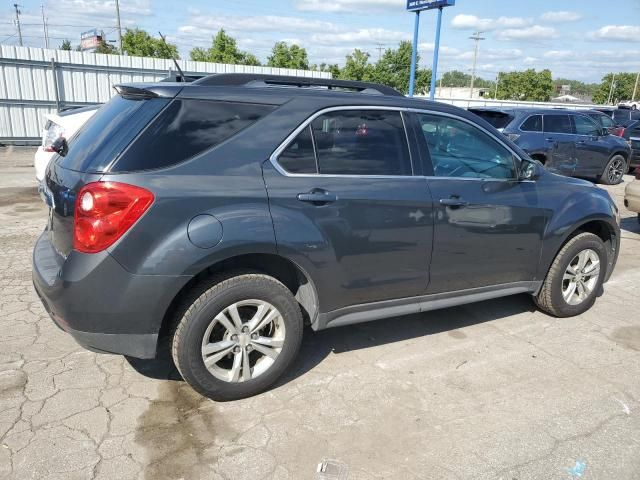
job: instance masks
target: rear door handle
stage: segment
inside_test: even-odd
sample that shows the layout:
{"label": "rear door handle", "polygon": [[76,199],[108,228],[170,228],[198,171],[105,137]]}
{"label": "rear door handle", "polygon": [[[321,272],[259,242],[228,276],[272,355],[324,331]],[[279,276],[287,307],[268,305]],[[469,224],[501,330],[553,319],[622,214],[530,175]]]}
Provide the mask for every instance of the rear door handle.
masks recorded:
{"label": "rear door handle", "polygon": [[299,201],[311,203],[319,205],[330,203],[337,201],[337,196],[331,193],[324,190],[313,190],[308,193],[300,193],[296,196]]}
{"label": "rear door handle", "polygon": [[441,199],[440,198],[439,203],[444,206],[455,206],[460,207],[467,206],[468,204],[469,203],[459,198],[444,198],[446,199]]}

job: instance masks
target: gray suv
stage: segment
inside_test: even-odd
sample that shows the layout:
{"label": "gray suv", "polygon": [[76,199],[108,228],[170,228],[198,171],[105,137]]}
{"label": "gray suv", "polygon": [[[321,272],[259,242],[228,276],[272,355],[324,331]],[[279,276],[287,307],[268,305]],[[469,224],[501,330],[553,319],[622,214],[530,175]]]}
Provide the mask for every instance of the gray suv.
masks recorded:
{"label": "gray suv", "polygon": [[33,284],[54,322],[88,349],[150,359],[167,346],[182,377],[201,393],[217,400],[237,399],[264,391],[291,367],[300,345],[305,325],[316,330],[405,315],[519,293],[529,293],[542,310],[558,317],[577,315],[591,307],[614,269],[621,241],[617,208],[608,193],[589,182],[552,174],[486,122],[463,109],[409,98],[381,85],[353,82],[221,73],[189,83],[136,84],[116,87],[118,92],[70,141],[55,145],[59,154],[48,167],[42,195],[49,208],[48,222],[33,251]]}
{"label": "gray suv", "polygon": [[549,170],[563,175],[596,179],[605,184],[618,184],[629,168],[630,149],[627,143],[618,136],[610,135],[608,128],[604,128],[590,117],[588,112],[584,112],[561,109],[539,109],[517,108],[494,109],[490,108],[473,108],[469,110],[490,122],[533,158],[538,160]]}

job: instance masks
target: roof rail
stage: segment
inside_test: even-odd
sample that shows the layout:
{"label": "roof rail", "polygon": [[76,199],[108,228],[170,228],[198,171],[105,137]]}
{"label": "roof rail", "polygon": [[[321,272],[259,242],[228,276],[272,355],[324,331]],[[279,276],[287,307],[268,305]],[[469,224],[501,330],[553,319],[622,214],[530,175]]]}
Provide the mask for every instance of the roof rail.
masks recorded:
{"label": "roof rail", "polygon": [[272,75],[264,74],[238,73],[229,73],[225,74],[214,74],[195,81],[194,84],[210,86],[235,86],[258,87],[272,86],[293,87],[325,87],[329,89],[348,90],[355,91],[359,93],[398,96],[405,96],[396,90],[390,87],[377,83],[342,80],[318,78]]}

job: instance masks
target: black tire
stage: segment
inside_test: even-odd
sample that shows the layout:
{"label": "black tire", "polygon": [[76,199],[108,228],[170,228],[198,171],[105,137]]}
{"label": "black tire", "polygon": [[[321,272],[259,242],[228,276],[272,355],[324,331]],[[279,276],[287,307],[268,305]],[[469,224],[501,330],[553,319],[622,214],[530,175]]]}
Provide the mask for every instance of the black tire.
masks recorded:
{"label": "black tire", "polygon": [[[288,288],[272,277],[259,273],[238,272],[208,279],[195,286],[183,301],[178,309],[174,320],[176,325],[172,342],[172,355],[176,366],[184,380],[199,393],[216,401],[230,401],[255,395],[268,389],[292,364],[300,348],[303,332],[303,320],[299,305]],[[206,367],[202,355],[202,342],[205,334],[214,317],[230,305],[247,299],[255,299],[268,302],[280,312],[286,332],[283,346],[278,356],[268,369],[258,376],[242,382],[230,382],[215,377]]]}
{"label": "black tire", "polygon": [[[556,317],[568,317],[578,315],[590,309],[594,303],[598,294],[601,290],[606,271],[607,259],[606,247],[600,237],[591,233],[584,232],[572,237],[561,249],[556,256],[549,270],[538,295],[534,298],[537,305],[540,309]],[[600,263],[600,271],[596,283],[589,296],[577,305],[571,305],[565,300],[562,293],[563,277],[570,263],[584,249],[592,249],[597,255]]]}
{"label": "black tire", "polygon": [[627,172],[628,168],[626,161],[622,155],[616,154],[611,157],[600,177],[600,182],[607,185],[615,185],[621,182],[624,174]]}

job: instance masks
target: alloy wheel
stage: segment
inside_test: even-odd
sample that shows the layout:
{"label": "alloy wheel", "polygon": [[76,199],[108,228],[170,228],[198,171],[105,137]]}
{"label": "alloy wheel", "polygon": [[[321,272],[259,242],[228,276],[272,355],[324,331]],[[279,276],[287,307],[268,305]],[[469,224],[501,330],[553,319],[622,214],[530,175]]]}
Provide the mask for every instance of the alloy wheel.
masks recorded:
{"label": "alloy wheel", "polygon": [[570,262],[563,276],[562,287],[562,294],[565,301],[571,305],[578,305],[585,301],[592,293],[598,281],[600,270],[600,261],[596,252],[591,249],[586,249],[579,252]]}
{"label": "alloy wheel", "polygon": [[625,163],[623,159],[617,157],[610,165],[607,172],[607,178],[611,184],[615,184],[619,183],[622,178],[624,174],[624,169]]}
{"label": "alloy wheel", "polygon": [[284,321],[280,312],[271,304],[262,300],[250,299],[233,303],[216,315],[205,332],[202,342],[202,357],[205,367],[215,378],[232,383],[245,382],[261,375],[271,367],[281,352],[285,341],[286,331]]}

